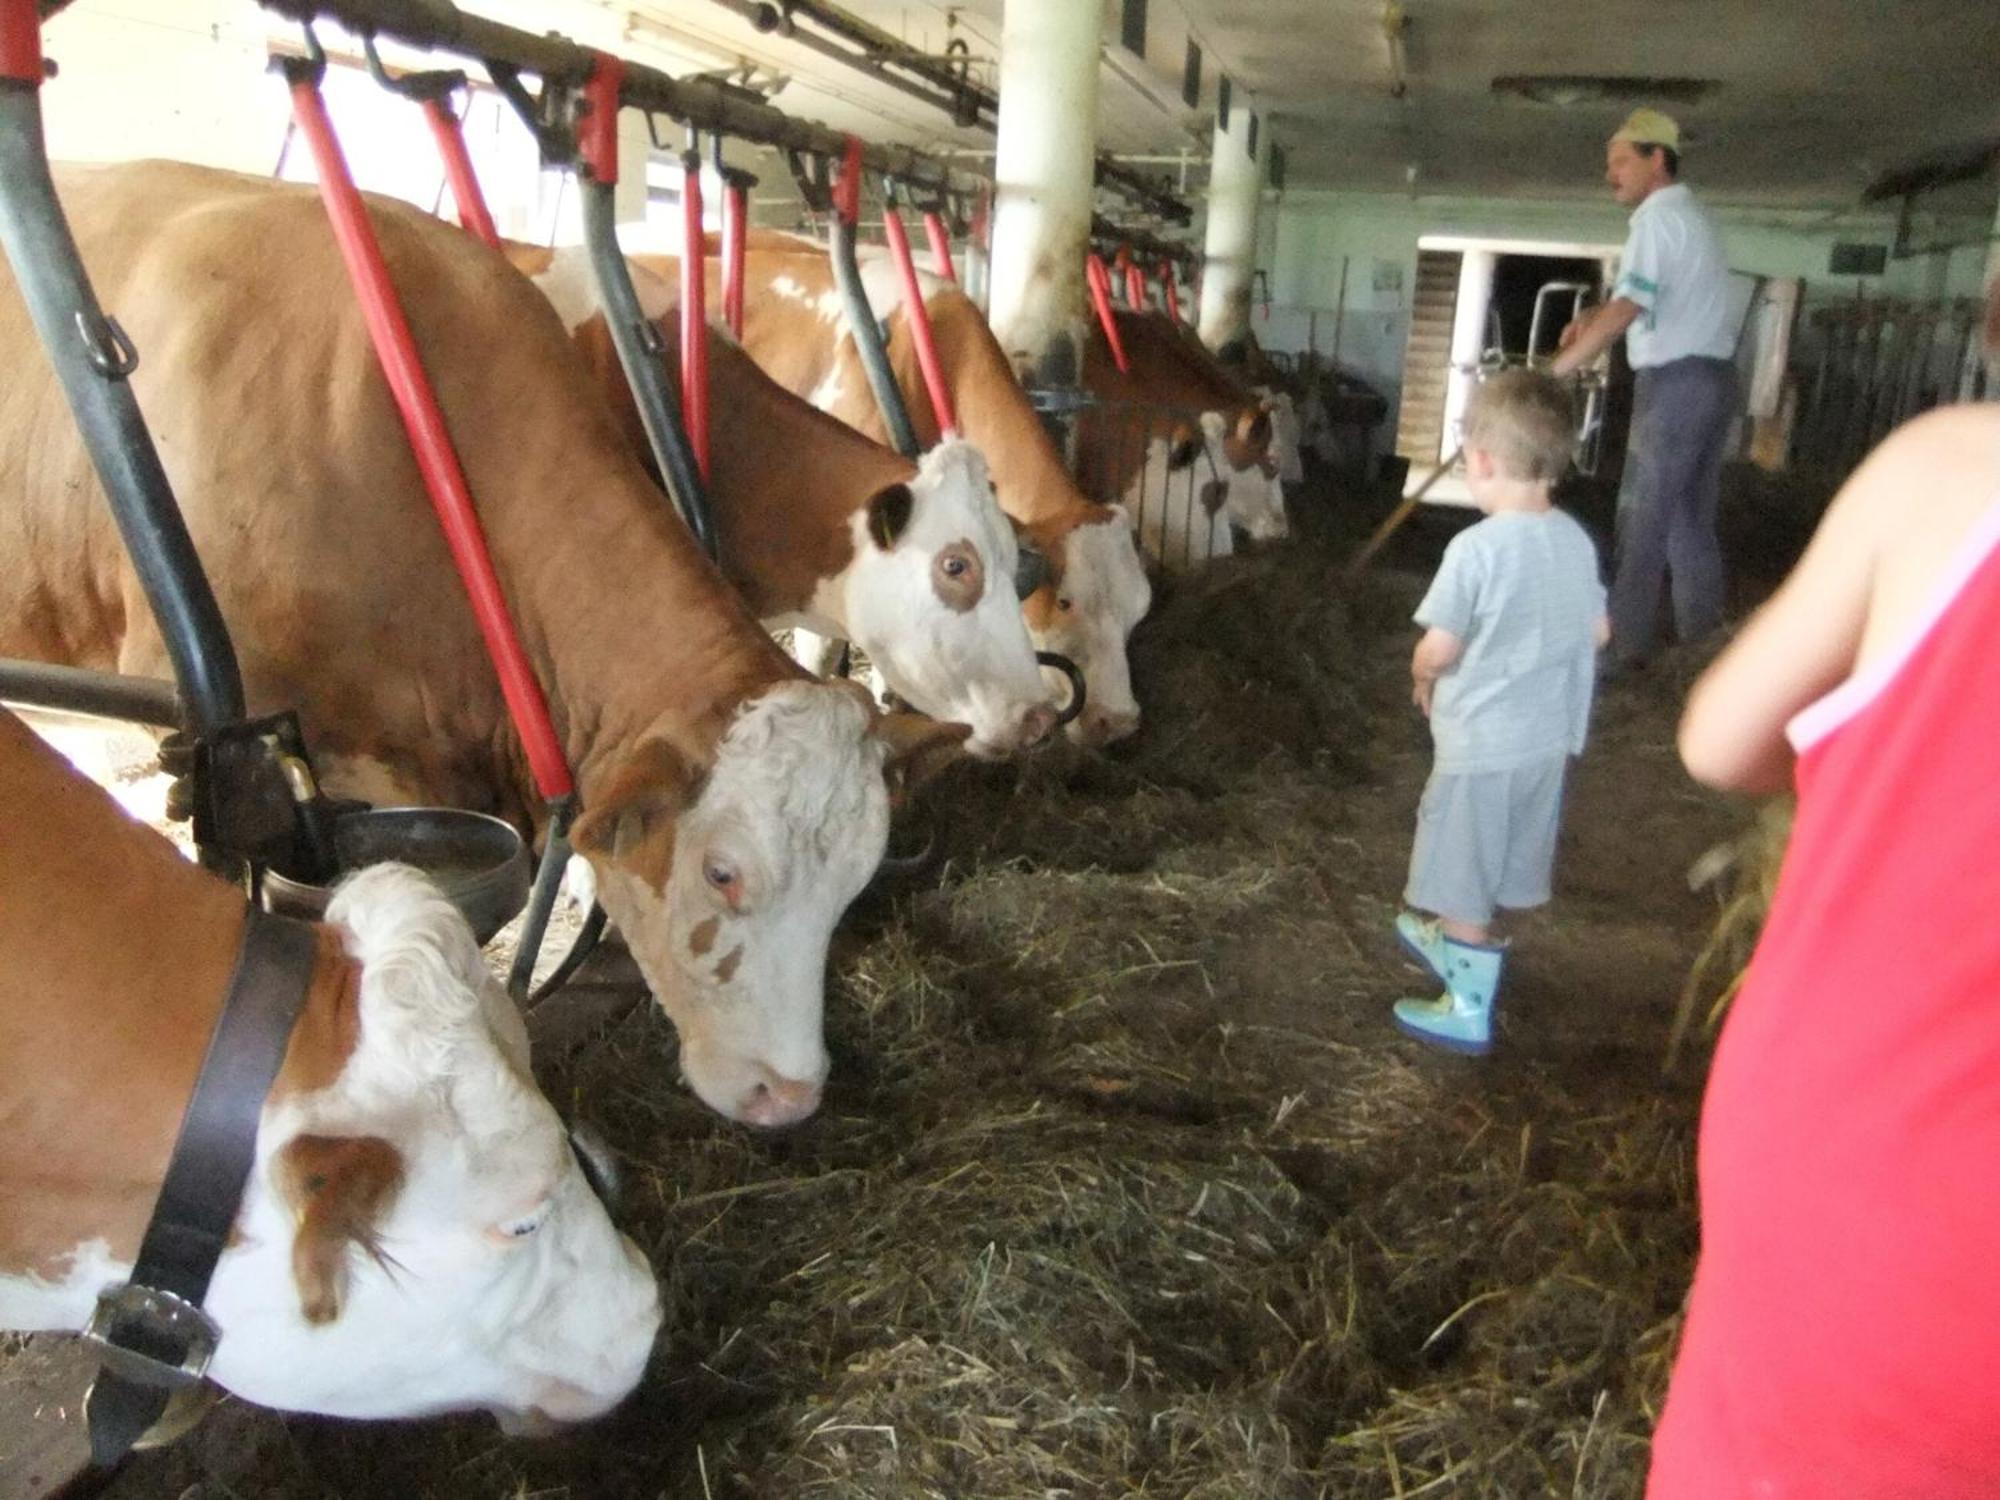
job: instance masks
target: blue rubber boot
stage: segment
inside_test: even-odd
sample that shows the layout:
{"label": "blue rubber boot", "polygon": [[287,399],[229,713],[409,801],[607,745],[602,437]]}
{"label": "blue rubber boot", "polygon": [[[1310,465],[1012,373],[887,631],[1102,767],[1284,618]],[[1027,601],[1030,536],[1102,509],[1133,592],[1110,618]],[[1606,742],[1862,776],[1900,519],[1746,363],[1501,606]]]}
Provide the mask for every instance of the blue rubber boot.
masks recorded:
{"label": "blue rubber boot", "polygon": [[1405,951],[1441,981],[1445,979],[1446,953],[1440,918],[1424,919],[1413,911],[1404,910],[1396,917],[1394,925],[1398,939]]}
{"label": "blue rubber boot", "polygon": [[1446,992],[1434,1000],[1400,1000],[1394,1006],[1394,1019],[1399,1029],[1423,1041],[1461,1054],[1483,1056],[1491,1051],[1495,1016],[1506,947],[1466,944],[1443,937]]}

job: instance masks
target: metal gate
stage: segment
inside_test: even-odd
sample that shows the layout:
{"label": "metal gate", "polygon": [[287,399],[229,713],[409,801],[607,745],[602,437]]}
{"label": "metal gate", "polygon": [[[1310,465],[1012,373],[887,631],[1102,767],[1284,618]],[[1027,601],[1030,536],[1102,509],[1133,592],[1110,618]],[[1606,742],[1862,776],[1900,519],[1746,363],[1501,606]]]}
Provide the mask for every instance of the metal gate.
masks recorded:
{"label": "metal gate", "polygon": [[1223,503],[1228,488],[1198,411],[1155,403],[1102,400],[1082,391],[1058,389],[1029,391],[1031,401],[1055,435],[1074,479],[1089,498],[1105,504],[1123,504],[1130,514],[1140,550],[1170,573],[1184,573],[1234,551],[1233,535]]}

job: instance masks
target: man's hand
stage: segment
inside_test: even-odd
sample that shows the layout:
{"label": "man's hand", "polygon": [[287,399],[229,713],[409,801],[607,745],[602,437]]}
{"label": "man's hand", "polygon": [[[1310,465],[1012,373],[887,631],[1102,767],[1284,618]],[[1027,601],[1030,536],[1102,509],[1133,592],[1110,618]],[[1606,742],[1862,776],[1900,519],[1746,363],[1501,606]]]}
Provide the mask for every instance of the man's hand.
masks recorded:
{"label": "man's hand", "polygon": [[1558,340],[1558,350],[1566,350],[1581,334],[1588,321],[1589,316],[1586,312],[1571,320],[1562,330]]}
{"label": "man's hand", "polygon": [[1413,681],[1412,701],[1428,720],[1431,714],[1432,700],[1436,678],[1416,677]]}

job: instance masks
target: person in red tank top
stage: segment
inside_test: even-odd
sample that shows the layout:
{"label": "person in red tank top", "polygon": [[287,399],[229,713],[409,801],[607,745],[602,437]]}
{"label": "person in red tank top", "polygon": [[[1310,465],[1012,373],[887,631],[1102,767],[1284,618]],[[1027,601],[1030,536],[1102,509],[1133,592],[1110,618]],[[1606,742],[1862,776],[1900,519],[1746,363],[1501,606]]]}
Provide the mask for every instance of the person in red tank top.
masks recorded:
{"label": "person in red tank top", "polygon": [[[1707,784],[1763,792],[1796,781],[1798,815],[1768,922],[1718,1045],[1702,1113],[1698,1151],[1703,1242],[1680,1349],[1654,1447],[1648,1500],[1961,1500],[2000,1493],[2000,890],[2000,404],[1933,411],[1890,436],[1837,496],[1797,570],[1695,687],[1680,732],[1687,768]],[[2000,325],[1999,283],[1988,324]]]}

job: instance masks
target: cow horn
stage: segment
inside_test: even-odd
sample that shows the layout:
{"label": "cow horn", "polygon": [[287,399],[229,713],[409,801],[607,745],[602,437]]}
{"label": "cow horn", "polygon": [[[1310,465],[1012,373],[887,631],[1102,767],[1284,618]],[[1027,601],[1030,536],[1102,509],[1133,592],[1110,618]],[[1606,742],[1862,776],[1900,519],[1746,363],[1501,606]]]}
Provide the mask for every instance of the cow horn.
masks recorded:
{"label": "cow horn", "polygon": [[1017,599],[1025,600],[1050,581],[1051,569],[1047,556],[1024,539],[1019,546],[1015,571],[1014,583]]}

